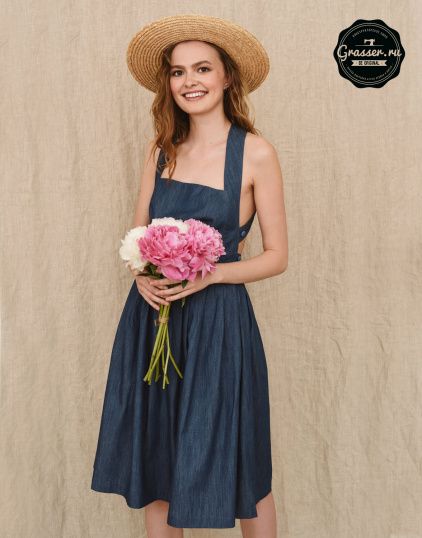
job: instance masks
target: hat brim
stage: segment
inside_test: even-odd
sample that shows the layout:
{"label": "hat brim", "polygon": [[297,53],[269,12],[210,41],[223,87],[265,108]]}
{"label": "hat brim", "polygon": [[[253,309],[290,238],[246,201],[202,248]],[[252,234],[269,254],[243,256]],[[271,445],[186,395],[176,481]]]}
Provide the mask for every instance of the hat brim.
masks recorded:
{"label": "hat brim", "polygon": [[128,46],[126,58],[129,69],[133,77],[143,86],[154,93],[158,92],[158,87],[156,74],[161,65],[161,57],[164,50],[170,45],[187,40],[196,40],[207,41],[217,45],[224,49],[237,65],[245,81],[249,93],[259,87],[266,77],[269,71],[269,59],[265,49],[255,36],[242,27],[227,20],[208,16],[192,14],[164,17],[145,26],[133,37]]}

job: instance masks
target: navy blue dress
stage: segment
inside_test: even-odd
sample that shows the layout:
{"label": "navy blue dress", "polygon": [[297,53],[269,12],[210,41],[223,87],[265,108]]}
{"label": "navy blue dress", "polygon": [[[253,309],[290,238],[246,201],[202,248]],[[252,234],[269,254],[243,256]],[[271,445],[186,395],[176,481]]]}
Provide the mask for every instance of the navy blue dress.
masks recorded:
{"label": "navy blue dress", "polygon": [[[162,377],[150,385],[142,380],[148,369],[157,328],[154,323],[159,313],[139,294],[134,280],[121,315],[112,350],[102,412],[91,487],[95,491],[123,495],[130,508],[141,508],[157,499],[169,502],[168,525],[181,528],[233,528],[236,518],[257,518],[256,503],[271,491],[272,473],[268,376],[263,343],[245,284],[213,284],[188,296],[182,309],[180,299],[170,304],[169,336],[174,357],[183,375],[181,379],[170,362],[168,372],[170,383],[162,390]],[[228,134],[225,157],[224,190],[198,184],[162,178],[157,166],[155,186],[150,205],[150,218],[195,218],[215,227],[222,235],[226,253],[218,263],[239,261],[238,246],[251,227],[255,214],[239,228],[240,193],[246,130],[232,123]],[[160,151],[158,164],[164,161]]]}

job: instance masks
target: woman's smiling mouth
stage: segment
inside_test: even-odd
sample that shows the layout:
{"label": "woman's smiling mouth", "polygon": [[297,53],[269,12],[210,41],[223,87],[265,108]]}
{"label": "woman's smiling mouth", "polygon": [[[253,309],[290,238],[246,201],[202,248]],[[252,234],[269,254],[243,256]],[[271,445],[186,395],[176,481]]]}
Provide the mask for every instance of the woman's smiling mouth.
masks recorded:
{"label": "woman's smiling mouth", "polygon": [[196,91],[192,92],[188,92],[182,95],[184,96],[186,100],[191,101],[198,100],[208,93],[209,92],[203,91]]}

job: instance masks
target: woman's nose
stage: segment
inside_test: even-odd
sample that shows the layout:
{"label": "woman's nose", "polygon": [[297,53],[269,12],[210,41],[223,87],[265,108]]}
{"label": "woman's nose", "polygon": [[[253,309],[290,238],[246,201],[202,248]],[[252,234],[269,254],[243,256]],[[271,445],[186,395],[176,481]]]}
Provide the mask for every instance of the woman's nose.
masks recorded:
{"label": "woman's nose", "polygon": [[185,86],[189,89],[193,86],[197,86],[197,82],[195,78],[195,74],[194,73],[190,74],[187,73],[185,77],[185,81],[184,82]]}

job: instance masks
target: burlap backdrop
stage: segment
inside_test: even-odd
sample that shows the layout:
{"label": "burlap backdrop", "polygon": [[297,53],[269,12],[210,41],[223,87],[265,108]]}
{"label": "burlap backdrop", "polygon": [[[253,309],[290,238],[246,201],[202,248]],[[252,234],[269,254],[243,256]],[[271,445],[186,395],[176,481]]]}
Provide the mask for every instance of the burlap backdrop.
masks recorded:
{"label": "burlap backdrop", "polygon": [[[124,62],[129,39],[142,25],[158,17],[190,11],[225,17],[244,25],[260,38],[270,55],[271,73],[263,86],[252,95],[258,129],[278,148],[284,179],[289,238],[289,268],[283,275],[247,285],[262,333],[269,367],[273,453],[273,492],[277,505],[279,538],[422,538],[421,309],[422,298],[421,119],[422,72],[420,48],[422,4],[416,0],[398,3],[329,1],[206,2],[50,1],[2,3],[1,28],[2,269],[1,276],[1,535],[10,538],[144,537],[144,510],[130,510],[122,497],[91,492],[90,480],[109,359],[117,323],[132,280],[118,256],[119,242],[132,220],[146,140],[152,131],[149,109],[153,96],[134,82]],[[339,76],[332,54],[339,32],[357,19],[380,18],[399,32],[406,52],[400,75],[381,89],[358,89]],[[261,252],[260,230],[257,218],[246,245],[245,258]],[[235,530],[185,530],[185,536],[240,536],[239,521]]]}

